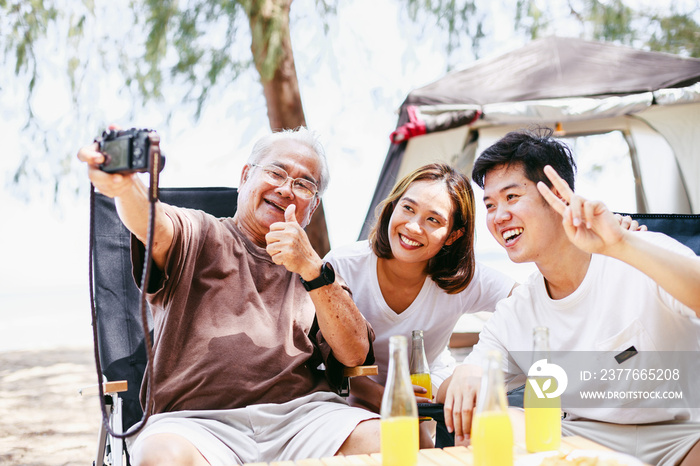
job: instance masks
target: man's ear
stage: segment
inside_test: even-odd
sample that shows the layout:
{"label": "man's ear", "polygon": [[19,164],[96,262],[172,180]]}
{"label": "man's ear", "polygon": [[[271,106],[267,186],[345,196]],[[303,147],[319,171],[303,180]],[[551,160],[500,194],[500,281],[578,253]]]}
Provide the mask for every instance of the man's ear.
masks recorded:
{"label": "man's ear", "polygon": [[564,202],[568,205],[568,204],[560,193],[556,187],[552,186],[551,185],[550,189],[554,195],[555,194],[557,198],[558,198]]}
{"label": "man's ear", "polygon": [[243,185],[247,180],[250,172],[251,167],[249,164],[245,164],[241,173],[239,187]]}
{"label": "man's ear", "polygon": [[448,246],[452,244],[461,237],[462,237],[464,233],[464,229],[458,229],[460,230],[453,231],[449,236],[445,242],[445,246]]}
{"label": "man's ear", "polygon": [[[553,194],[559,199],[565,202],[562,196],[558,190],[554,185],[547,185],[548,184],[547,183],[543,181],[544,184],[548,186],[548,187]],[[549,204],[542,194],[540,194],[545,204],[549,205]]]}
{"label": "man's ear", "polygon": [[318,207],[319,206],[321,201],[320,197],[316,196],[313,203],[310,207],[309,213],[307,219],[306,217],[306,222],[303,226],[303,228],[306,228],[310,222],[313,215],[315,211]]}
{"label": "man's ear", "polygon": [[550,189],[554,195],[555,194],[558,197],[556,198],[562,199],[562,197],[560,193],[556,187],[552,185],[551,187],[550,185]]}

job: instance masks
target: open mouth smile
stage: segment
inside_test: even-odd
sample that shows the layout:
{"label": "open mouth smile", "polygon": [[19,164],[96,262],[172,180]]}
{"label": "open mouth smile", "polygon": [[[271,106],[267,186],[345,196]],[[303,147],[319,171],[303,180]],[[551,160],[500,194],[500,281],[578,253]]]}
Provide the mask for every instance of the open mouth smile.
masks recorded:
{"label": "open mouth smile", "polygon": [[422,243],[413,240],[399,233],[399,237],[400,241],[408,246],[413,247],[418,247],[422,246]]}
{"label": "open mouth smile", "polygon": [[513,242],[523,233],[524,229],[520,227],[517,228],[509,229],[502,232],[502,236],[504,240],[506,245],[507,245]]}
{"label": "open mouth smile", "polygon": [[278,209],[283,212],[285,212],[286,209],[283,207],[269,200],[265,199],[264,198],[264,202]]}

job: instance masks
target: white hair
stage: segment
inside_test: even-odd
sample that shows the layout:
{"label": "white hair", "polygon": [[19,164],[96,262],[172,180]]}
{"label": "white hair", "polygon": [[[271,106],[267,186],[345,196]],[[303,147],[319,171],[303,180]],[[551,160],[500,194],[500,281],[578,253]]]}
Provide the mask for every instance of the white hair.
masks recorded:
{"label": "white hair", "polygon": [[258,140],[255,144],[248,159],[247,164],[258,163],[270,150],[273,145],[278,142],[284,140],[291,140],[299,142],[307,146],[315,152],[318,158],[320,171],[320,178],[318,182],[318,196],[321,197],[327,188],[330,178],[325,152],[319,140],[319,135],[303,126],[292,129],[286,129],[278,132],[274,132]]}

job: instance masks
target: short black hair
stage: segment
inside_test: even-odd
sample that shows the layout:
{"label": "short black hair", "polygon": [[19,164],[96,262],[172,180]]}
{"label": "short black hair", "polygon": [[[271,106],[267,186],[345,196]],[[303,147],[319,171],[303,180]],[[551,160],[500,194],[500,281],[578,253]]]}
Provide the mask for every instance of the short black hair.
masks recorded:
{"label": "short black hair", "polygon": [[485,176],[491,171],[501,166],[521,165],[527,178],[535,183],[542,181],[551,189],[552,185],[543,170],[546,165],[551,165],[556,171],[568,184],[573,191],[576,168],[576,164],[570,149],[565,143],[553,137],[553,129],[540,127],[534,129],[509,132],[505,136],[483,151],[474,164],[472,172],[472,180],[483,189]]}

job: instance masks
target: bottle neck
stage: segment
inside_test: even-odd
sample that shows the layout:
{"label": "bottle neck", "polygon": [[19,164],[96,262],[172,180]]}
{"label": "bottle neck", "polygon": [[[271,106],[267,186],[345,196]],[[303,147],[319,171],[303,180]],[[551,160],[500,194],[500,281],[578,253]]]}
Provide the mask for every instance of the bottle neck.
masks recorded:
{"label": "bottle neck", "polygon": [[548,327],[535,327],[533,330],[533,363],[542,359],[550,360],[549,333]]}
{"label": "bottle neck", "polygon": [[429,373],[429,368],[425,352],[423,335],[423,331],[414,331],[412,335],[412,343],[410,363],[410,374],[422,374]]}
{"label": "bottle neck", "polygon": [[388,375],[387,384],[388,385],[390,379],[400,378],[401,373],[408,370],[408,365],[407,367],[408,359],[407,350],[406,346],[392,345],[390,347],[390,354],[387,377]]}
{"label": "bottle neck", "polygon": [[406,337],[399,336],[390,337],[390,354],[387,378],[380,412],[382,419],[390,417],[407,416],[417,417],[417,406],[409,373],[407,347]]}
{"label": "bottle neck", "polygon": [[488,355],[486,371],[483,376],[477,402],[476,413],[491,412],[507,412],[507,406],[504,383],[503,373],[501,367],[501,357],[499,353],[490,354]]}

